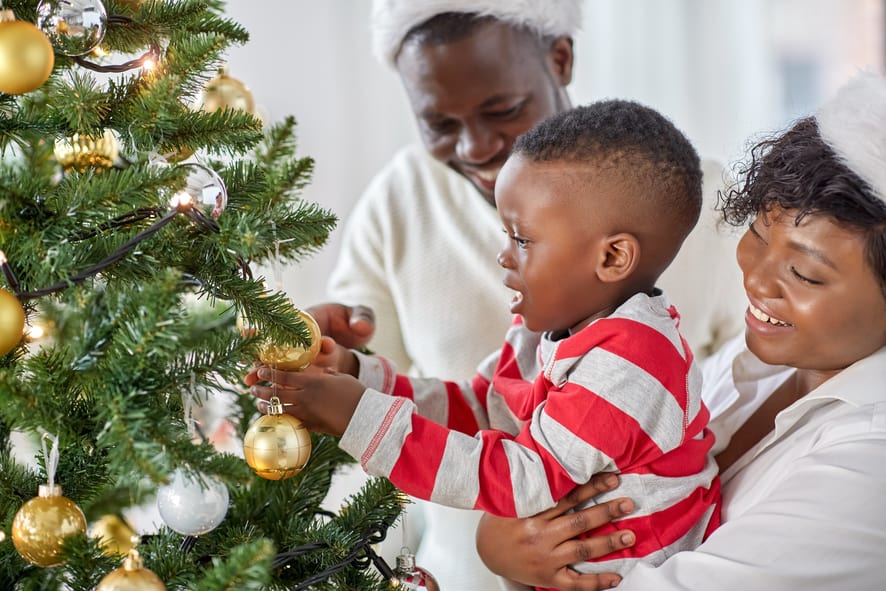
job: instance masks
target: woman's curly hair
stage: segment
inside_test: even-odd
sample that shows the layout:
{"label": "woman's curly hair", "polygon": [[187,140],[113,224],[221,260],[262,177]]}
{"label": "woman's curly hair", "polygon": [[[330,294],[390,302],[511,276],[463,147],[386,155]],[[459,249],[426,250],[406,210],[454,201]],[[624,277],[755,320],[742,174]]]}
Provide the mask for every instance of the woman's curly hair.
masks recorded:
{"label": "woman's curly hair", "polygon": [[841,162],[836,154],[821,138],[815,118],[809,117],[798,121],[784,133],[757,143],[750,151],[750,161],[738,171],[738,182],[720,196],[720,208],[727,223],[737,226],[745,225],[759,213],[778,207],[796,212],[796,224],[808,215],[825,215],[843,227],[858,233],[864,238],[864,259],[880,280],[881,289],[886,297],[886,202],[876,194],[870,186]]}

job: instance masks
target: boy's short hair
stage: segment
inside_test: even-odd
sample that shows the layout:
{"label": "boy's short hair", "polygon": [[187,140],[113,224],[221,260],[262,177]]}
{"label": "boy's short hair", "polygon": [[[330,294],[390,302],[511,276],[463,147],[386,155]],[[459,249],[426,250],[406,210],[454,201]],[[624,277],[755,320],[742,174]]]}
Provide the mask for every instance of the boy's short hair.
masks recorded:
{"label": "boy's short hair", "polygon": [[698,221],[702,204],[702,173],[699,156],[690,141],[673,123],[655,110],[633,101],[621,100],[607,100],[573,108],[549,118],[518,138],[512,152],[534,162],[570,161],[585,162],[591,167],[615,174],[629,186],[632,198],[653,215],[658,215],[676,225],[673,229],[688,234]]}

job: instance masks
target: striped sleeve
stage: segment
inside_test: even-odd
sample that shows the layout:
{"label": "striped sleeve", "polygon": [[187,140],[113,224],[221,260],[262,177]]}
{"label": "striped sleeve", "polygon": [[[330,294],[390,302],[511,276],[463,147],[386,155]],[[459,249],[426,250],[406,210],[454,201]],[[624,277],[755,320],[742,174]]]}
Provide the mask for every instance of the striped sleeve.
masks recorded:
{"label": "striped sleeve", "polygon": [[418,378],[395,373],[396,369],[392,363],[383,357],[355,352],[359,363],[359,372],[358,379],[368,388],[379,392],[409,399],[414,402],[414,409],[418,414],[455,430],[472,435],[480,429],[488,428],[489,424],[485,404],[491,376],[500,352],[493,353],[481,364],[477,374],[472,380],[458,381],[446,381],[434,378]]}
{"label": "striped sleeve", "polygon": [[[453,507],[485,510],[500,516],[527,516],[555,504],[546,485],[545,467],[536,453],[515,442],[513,437],[501,431],[483,430],[473,437],[446,427],[416,413],[416,405],[408,398],[387,395],[367,389],[338,445],[358,460],[368,474],[387,477],[400,489],[410,495]],[[527,511],[515,506],[514,489],[534,498],[532,507]]]}

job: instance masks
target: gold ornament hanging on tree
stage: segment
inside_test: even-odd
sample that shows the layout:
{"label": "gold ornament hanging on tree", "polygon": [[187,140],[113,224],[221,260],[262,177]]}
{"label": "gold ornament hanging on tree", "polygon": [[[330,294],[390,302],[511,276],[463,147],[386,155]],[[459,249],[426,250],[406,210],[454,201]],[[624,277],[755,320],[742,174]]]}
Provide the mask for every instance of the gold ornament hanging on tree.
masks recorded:
{"label": "gold ornament hanging on tree", "polygon": [[12,537],[15,548],[22,557],[32,564],[43,567],[55,566],[63,562],[60,557],[61,549],[65,538],[86,531],[86,521],[82,510],[72,501],[62,495],[61,485],[56,484],[44,484],[39,487],[38,496],[25,503],[15,515],[12,526]]}
{"label": "gold ornament hanging on tree", "polygon": [[25,313],[21,304],[17,297],[5,289],[0,288],[0,355],[4,355],[8,353],[18,345],[24,336],[25,318]]}
{"label": "gold ornament hanging on tree", "polygon": [[42,86],[51,75],[54,65],[54,50],[49,40],[40,29],[30,22],[16,20],[12,10],[0,10],[0,92],[17,95],[28,93]]}
{"label": "gold ornament hanging on tree", "polygon": [[166,591],[166,587],[162,580],[152,571],[144,567],[143,561],[136,548],[132,546],[124,562],[123,566],[107,574],[99,583],[94,591]]}
{"label": "gold ornament hanging on tree", "polygon": [[118,155],[118,145],[116,137],[112,130],[108,129],[100,136],[80,134],[74,134],[70,139],[57,140],[55,144],[54,153],[57,160],[66,171],[75,170],[82,173],[91,168],[102,170],[112,166]]}
{"label": "gold ornament hanging on tree", "polygon": [[99,519],[88,528],[87,535],[91,538],[98,539],[104,554],[109,556],[114,555],[120,556],[124,555],[135,546],[133,539],[136,534],[118,515],[108,514]]}
{"label": "gold ornament hanging on tree", "polygon": [[257,419],[248,429],[243,439],[244,456],[247,463],[259,476],[271,480],[283,480],[296,475],[302,470],[309,460],[312,447],[310,433],[299,420],[292,416],[284,413],[282,404],[277,397],[272,397],[268,405],[268,414]]}
{"label": "gold ornament hanging on tree", "polygon": [[229,76],[226,68],[221,68],[216,77],[211,80],[204,86],[200,109],[211,112],[226,108],[233,109],[239,109],[251,114],[254,112],[254,97],[246,85],[238,79]]}

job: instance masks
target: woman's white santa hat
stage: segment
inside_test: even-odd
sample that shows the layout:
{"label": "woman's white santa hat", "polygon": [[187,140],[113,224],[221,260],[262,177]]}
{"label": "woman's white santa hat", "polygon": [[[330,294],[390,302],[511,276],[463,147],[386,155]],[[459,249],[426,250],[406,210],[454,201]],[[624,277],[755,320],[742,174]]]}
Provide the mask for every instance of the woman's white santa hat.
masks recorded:
{"label": "woman's white santa hat", "polygon": [[374,0],[372,14],[372,41],[373,51],[380,60],[393,66],[403,40],[410,30],[437,15],[445,13],[468,13],[492,17],[510,24],[525,27],[544,36],[572,36],[578,30],[581,20],[581,0]]}
{"label": "woman's white santa hat", "polygon": [[816,116],[820,136],[837,155],[840,161],[861,178],[871,188],[874,195],[886,202],[886,78],[879,74],[871,72],[862,72],[854,77],[838,91],[834,97],[820,109]]}

